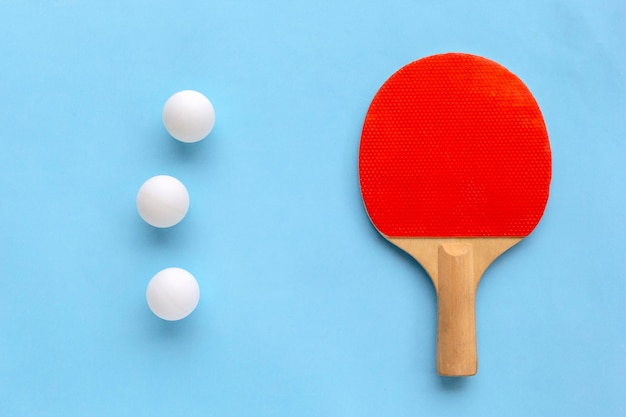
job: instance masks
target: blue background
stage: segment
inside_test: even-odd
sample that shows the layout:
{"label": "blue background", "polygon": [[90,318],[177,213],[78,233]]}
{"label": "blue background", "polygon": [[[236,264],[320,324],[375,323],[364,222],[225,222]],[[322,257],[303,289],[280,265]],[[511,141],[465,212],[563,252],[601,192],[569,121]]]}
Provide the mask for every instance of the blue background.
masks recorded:
{"label": "blue background", "polygon": [[[273,1],[1,0],[0,5],[0,242],[0,415],[4,417],[41,416],[591,416],[626,416],[626,279],[623,265],[626,207],[626,7],[623,1],[542,0],[530,1]],[[413,260],[378,236],[363,210],[358,184],[357,157],[361,125],[369,103],[379,86],[398,68],[422,56],[457,50],[485,56],[505,65],[527,83],[542,108],[551,139],[554,163],[551,196],[544,218],[531,236],[497,260],[484,276],[478,294],[479,374],[473,378],[443,379],[435,373],[436,298],[428,277]],[[145,287],[154,273],[170,265],[186,268],[198,278],[203,296],[196,311],[182,322],[170,323],[155,318],[145,304]],[[144,180],[159,173],[180,177],[191,193],[191,210],[183,222],[170,230],[151,229],[136,214],[134,196]],[[160,114],[167,97],[181,89],[199,89],[213,101],[217,115],[216,128],[208,139],[192,146],[175,142],[163,129]]]}

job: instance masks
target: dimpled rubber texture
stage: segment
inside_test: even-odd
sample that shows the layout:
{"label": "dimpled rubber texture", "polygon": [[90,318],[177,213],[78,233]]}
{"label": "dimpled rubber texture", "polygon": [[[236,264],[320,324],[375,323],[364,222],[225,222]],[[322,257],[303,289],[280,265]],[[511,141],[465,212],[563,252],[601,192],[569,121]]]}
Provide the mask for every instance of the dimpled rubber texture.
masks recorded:
{"label": "dimpled rubber texture", "polygon": [[362,194],[366,209],[375,227],[386,237],[524,237],[534,229],[543,214],[548,197],[551,178],[551,153],[546,128],[539,108],[531,93],[519,78],[497,63],[481,57],[458,53],[448,53],[424,58],[407,65],[391,76],[378,91],[369,108],[363,127],[359,155],[359,174]]}

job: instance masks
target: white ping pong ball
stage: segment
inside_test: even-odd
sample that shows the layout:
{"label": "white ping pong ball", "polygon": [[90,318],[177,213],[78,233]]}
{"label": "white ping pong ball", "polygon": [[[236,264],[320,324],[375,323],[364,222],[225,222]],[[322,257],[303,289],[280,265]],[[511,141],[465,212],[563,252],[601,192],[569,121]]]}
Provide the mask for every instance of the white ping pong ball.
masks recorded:
{"label": "white ping pong ball", "polygon": [[158,175],[147,180],[139,189],[136,200],[137,209],[141,217],[149,224],[158,228],[165,228],[173,226],[179,223],[185,216],[189,208],[189,194],[184,184],[177,179],[167,175]]}
{"label": "white ping pong ball", "polygon": [[200,292],[198,283],[192,274],[181,268],[168,268],[159,272],[152,278],[147,287],[146,294],[146,299],[149,307],[154,314],[163,320],[174,321],[182,319],[186,317],[193,312],[199,302]]}
{"label": "white ping pong ball", "polygon": [[185,90],[174,94],[167,101],[164,106],[162,114],[163,122],[166,129],[174,138],[182,142],[189,143],[193,143],[201,140],[207,136],[214,127],[215,119],[215,112],[212,104],[204,95],[196,91],[190,90]]}

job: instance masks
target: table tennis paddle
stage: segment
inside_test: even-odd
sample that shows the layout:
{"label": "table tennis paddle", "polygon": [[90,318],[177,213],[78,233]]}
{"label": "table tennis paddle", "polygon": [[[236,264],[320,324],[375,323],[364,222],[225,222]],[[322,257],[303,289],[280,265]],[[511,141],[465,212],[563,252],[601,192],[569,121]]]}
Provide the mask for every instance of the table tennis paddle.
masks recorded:
{"label": "table tennis paddle", "polygon": [[546,128],[539,108],[531,93],[521,80],[501,65],[482,57],[459,53],[448,53],[426,57],[406,65],[390,77],[377,92],[365,117],[359,152],[359,176],[362,195],[367,212],[376,229],[392,243],[409,253],[424,267],[436,288],[438,307],[437,372],[445,376],[470,376],[477,372],[475,316],[475,296],[478,283],[486,268],[502,253],[520,241],[534,229],[542,216],[548,199],[551,176],[551,152]]}

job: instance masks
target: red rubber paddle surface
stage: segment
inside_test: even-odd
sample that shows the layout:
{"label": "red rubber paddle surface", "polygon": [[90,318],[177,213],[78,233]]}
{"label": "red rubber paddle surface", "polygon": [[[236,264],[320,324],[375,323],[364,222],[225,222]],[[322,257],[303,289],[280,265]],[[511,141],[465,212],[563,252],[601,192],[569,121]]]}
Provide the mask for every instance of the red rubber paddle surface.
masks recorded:
{"label": "red rubber paddle surface", "polygon": [[547,132],[540,110],[533,96],[521,80],[501,65],[487,59],[469,54],[450,53],[427,57],[406,65],[390,77],[376,94],[367,113],[363,127],[359,155],[359,175],[362,194],[366,209],[375,227],[387,237],[524,237],[534,229],[543,214],[548,197],[551,178],[551,155]]}

